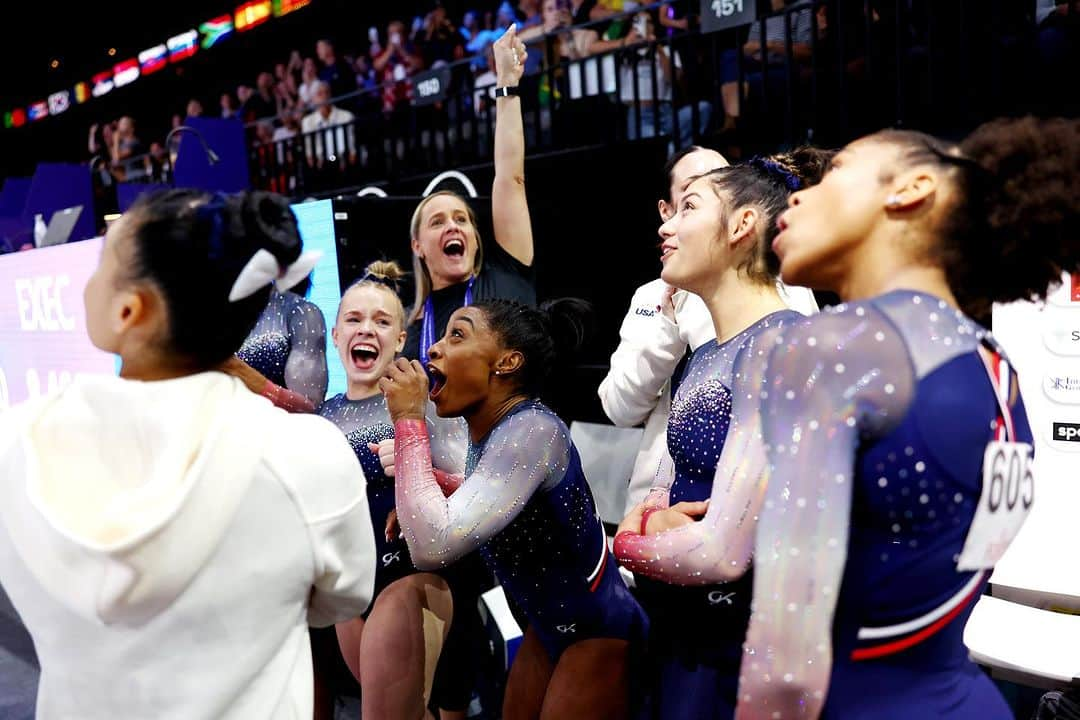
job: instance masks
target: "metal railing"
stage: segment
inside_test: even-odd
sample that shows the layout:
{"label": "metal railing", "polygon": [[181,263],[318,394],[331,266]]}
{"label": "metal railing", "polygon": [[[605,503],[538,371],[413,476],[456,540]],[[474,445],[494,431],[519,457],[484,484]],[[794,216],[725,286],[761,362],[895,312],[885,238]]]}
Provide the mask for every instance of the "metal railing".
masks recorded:
{"label": "metal railing", "polygon": [[[860,134],[888,126],[912,127],[954,135],[993,115],[1023,112],[1032,104],[1021,86],[1009,95],[1001,92],[1002,83],[1030,71],[1036,34],[1033,1],[1020,8],[1006,0],[987,0],[977,6],[916,0],[802,0],[767,13],[751,26],[706,34],[694,30],[629,45],[608,44],[603,51],[583,57],[565,49],[598,23],[563,28],[529,45],[535,59],[521,84],[527,151],[532,154],[654,137],[673,146],[701,140],[739,152],[767,151],[808,142],[837,146]],[[332,101],[354,113],[347,123],[251,147],[252,185],[294,195],[308,195],[491,161],[495,105],[469,71],[470,58],[407,79],[409,101],[383,102],[384,86],[354,93]],[[420,97],[423,84],[438,76],[441,89],[434,100]],[[732,82],[739,120],[725,122],[725,100],[732,105]],[[628,22],[639,10],[603,20]]]}

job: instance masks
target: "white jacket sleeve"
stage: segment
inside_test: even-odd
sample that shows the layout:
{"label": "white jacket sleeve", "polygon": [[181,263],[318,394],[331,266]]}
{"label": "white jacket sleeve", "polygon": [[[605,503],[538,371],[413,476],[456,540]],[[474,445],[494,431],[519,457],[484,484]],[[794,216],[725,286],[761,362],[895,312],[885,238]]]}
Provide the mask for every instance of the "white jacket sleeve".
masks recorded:
{"label": "white jacket sleeve", "polygon": [[307,526],[315,565],[308,617],[311,626],[324,626],[357,617],[369,607],[374,591],[375,563],[374,535],[366,494],[366,478],[345,436],[329,421],[317,416],[290,416],[291,443],[302,449],[304,464],[298,468],[290,468],[292,477],[283,479],[290,488]]}
{"label": "white jacket sleeve", "polygon": [[687,349],[687,344],[680,334],[680,328],[663,315],[660,308],[666,286],[660,279],[643,286],[636,291],[620,330],[620,343],[611,358],[609,372],[599,387],[598,393],[606,415],[616,426],[631,427],[643,423],[655,407],[666,385]]}

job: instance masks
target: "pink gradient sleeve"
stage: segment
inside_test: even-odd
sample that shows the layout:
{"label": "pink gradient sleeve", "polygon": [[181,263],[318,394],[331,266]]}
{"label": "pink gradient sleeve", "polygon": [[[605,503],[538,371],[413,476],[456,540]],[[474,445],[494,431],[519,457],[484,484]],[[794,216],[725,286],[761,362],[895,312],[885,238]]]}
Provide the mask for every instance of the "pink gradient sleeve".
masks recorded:
{"label": "pink gradient sleeve", "polygon": [[538,489],[561,481],[569,462],[569,438],[563,425],[552,415],[534,410],[523,410],[504,420],[491,432],[476,468],[447,499],[433,472],[429,435],[424,420],[405,419],[395,422],[395,498],[399,521],[414,562],[419,569],[433,569],[447,565],[481,546],[510,524]]}
{"label": "pink gradient sleeve", "polygon": [[770,385],[762,403],[761,419],[770,477],[758,525],[754,555],[754,603],[741,669],[736,718],[743,720],[763,718],[817,718],[824,703],[832,664],[832,623],[846,561],[850,509],[857,451],[862,438],[883,435],[906,414],[915,387],[915,375],[904,340],[891,322],[871,305],[857,305],[821,315],[785,333],[784,341],[771,354],[768,367]]}
{"label": "pink gradient sleeve", "polygon": [[260,394],[270,400],[274,405],[291,413],[314,413],[316,408],[309,398],[303,394],[287,389],[267,380]]}

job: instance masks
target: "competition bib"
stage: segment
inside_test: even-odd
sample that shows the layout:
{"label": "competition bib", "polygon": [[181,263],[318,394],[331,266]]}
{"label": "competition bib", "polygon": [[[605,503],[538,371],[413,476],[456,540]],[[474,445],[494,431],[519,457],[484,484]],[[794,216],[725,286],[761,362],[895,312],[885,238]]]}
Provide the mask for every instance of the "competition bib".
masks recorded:
{"label": "competition bib", "polygon": [[1028,443],[1016,442],[1009,398],[1012,385],[1011,370],[1007,361],[992,347],[990,355],[983,358],[994,389],[999,409],[996,425],[995,439],[986,446],[982,467],[982,488],[978,505],[961,553],[957,561],[957,568],[959,572],[975,571],[992,568],[1000,558],[1019,531],[1034,500],[1033,447]]}
{"label": "competition bib", "polygon": [[1021,527],[1034,499],[1034,480],[1031,466],[1033,461],[1031,444],[1026,443],[993,441],[986,446],[983,463],[982,491],[976,512],[957,563],[958,570],[962,572],[993,568]]}

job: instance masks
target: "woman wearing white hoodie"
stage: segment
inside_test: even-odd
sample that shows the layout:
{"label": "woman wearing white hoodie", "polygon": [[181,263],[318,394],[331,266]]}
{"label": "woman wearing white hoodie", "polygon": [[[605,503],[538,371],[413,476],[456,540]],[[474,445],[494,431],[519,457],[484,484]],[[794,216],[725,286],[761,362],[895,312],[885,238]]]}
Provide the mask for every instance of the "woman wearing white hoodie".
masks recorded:
{"label": "woman wearing white hoodie", "polygon": [[0,415],[0,580],[33,638],[41,667],[37,713],[39,718],[311,718],[313,699],[308,624],[325,625],[360,615],[371,600],[374,570],[373,538],[362,472],[341,432],[321,417],[289,415],[246,389],[240,380],[212,371],[236,352],[265,306],[272,280],[282,284],[309,270],[291,210],[283,199],[262,192],[230,197],[176,189],[143,198],[109,229],[98,268],[85,291],[88,333],[94,345],[123,359],[121,377],[81,379],[63,390]]}

